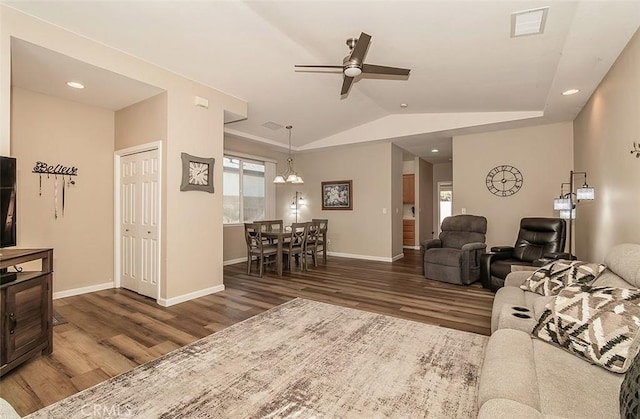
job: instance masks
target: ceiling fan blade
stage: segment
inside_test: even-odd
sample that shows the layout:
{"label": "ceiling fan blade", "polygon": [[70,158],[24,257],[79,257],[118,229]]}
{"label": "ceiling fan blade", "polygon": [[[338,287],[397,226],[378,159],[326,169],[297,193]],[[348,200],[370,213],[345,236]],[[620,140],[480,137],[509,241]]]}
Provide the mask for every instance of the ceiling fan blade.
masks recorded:
{"label": "ceiling fan blade", "polygon": [[370,74],[378,74],[395,75],[406,76],[410,74],[410,69],[401,68],[367,64],[362,64],[362,72]]}
{"label": "ceiling fan blade", "polygon": [[351,86],[353,82],[354,78],[352,77],[344,76],[344,79],[341,91],[341,95],[344,95],[348,93]]}
{"label": "ceiling fan blade", "polygon": [[294,65],[295,68],[334,68],[341,69],[344,67],[340,65]]}
{"label": "ceiling fan blade", "polygon": [[362,32],[350,56],[349,61],[356,61],[361,64],[364,61],[364,57],[368,48],[371,38],[371,36],[363,32]]}

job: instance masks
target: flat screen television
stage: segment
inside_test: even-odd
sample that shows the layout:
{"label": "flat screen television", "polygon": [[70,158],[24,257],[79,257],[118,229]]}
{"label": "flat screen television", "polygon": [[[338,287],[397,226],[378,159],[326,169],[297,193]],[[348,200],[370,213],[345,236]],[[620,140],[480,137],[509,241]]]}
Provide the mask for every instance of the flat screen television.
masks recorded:
{"label": "flat screen television", "polygon": [[15,158],[11,157],[0,156],[0,248],[14,246],[17,244],[16,224],[16,194],[17,190],[16,179],[17,167]]}

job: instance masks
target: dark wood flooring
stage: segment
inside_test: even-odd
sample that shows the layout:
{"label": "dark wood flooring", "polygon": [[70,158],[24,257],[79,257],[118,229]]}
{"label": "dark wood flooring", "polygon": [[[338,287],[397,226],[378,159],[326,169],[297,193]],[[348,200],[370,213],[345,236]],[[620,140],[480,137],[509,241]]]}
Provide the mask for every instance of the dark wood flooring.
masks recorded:
{"label": "dark wood flooring", "polygon": [[224,267],[225,291],[166,308],[157,305],[155,301],[123,289],[108,290],[56,300],[53,307],[69,322],[54,327],[54,352],[49,356],[36,357],[3,377],[0,383],[0,395],[11,403],[21,416],[30,413],[212,333],[297,297],[305,298],[482,334],[490,333],[490,316],[493,294],[476,284],[467,287],[451,285],[422,278],[419,251],[405,250],[405,259],[390,263],[330,257],[326,265],[321,264],[307,272],[286,272],[281,278],[271,271],[261,278],[256,275],[247,276],[245,263]]}

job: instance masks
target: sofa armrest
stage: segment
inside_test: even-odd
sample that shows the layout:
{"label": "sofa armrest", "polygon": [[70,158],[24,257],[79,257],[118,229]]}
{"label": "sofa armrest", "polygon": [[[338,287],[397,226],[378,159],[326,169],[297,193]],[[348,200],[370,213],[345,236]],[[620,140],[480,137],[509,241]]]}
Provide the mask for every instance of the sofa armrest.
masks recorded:
{"label": "sofa armrest", "polygon": [[528,278],[532,275],[534,271],[527,271],[523,270],[521,271],[515,271],[510,273],[506,276],[504,286],[520,287],[525,281]]}

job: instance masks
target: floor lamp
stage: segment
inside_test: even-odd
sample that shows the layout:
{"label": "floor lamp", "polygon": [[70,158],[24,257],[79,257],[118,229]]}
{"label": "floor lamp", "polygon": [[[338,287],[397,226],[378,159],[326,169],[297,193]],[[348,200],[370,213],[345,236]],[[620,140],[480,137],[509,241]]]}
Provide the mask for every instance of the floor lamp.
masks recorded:
{"label": "floor lamp", "polygon": [[[595,200],[595,189],[589,186],[586,181],[587,173],[570,171],[570,178],[569,182],[561,183],[561,190],[559,198],[554,199],[554,210],[560,211],[560,218],[567,219],[569,220],[569,253],[571,258],[574,258],[572,251],[573,235],[573,221],[576,217],[576,207],[580,200]],[[575,176],[584,176],[584,182],[582,186],[577,188],[574,190],[575,185],[574,180]],[[568,186],[568,192],[565,192],[565,186]]]}
{"label": "floor lamp", "polygon": [[298,220],[299,205],[304,205],[304,199],[301,192],[296,191],[295,193],[294,200],[290,206],[291,210],[295,213],[295,221],[297,224]]}

